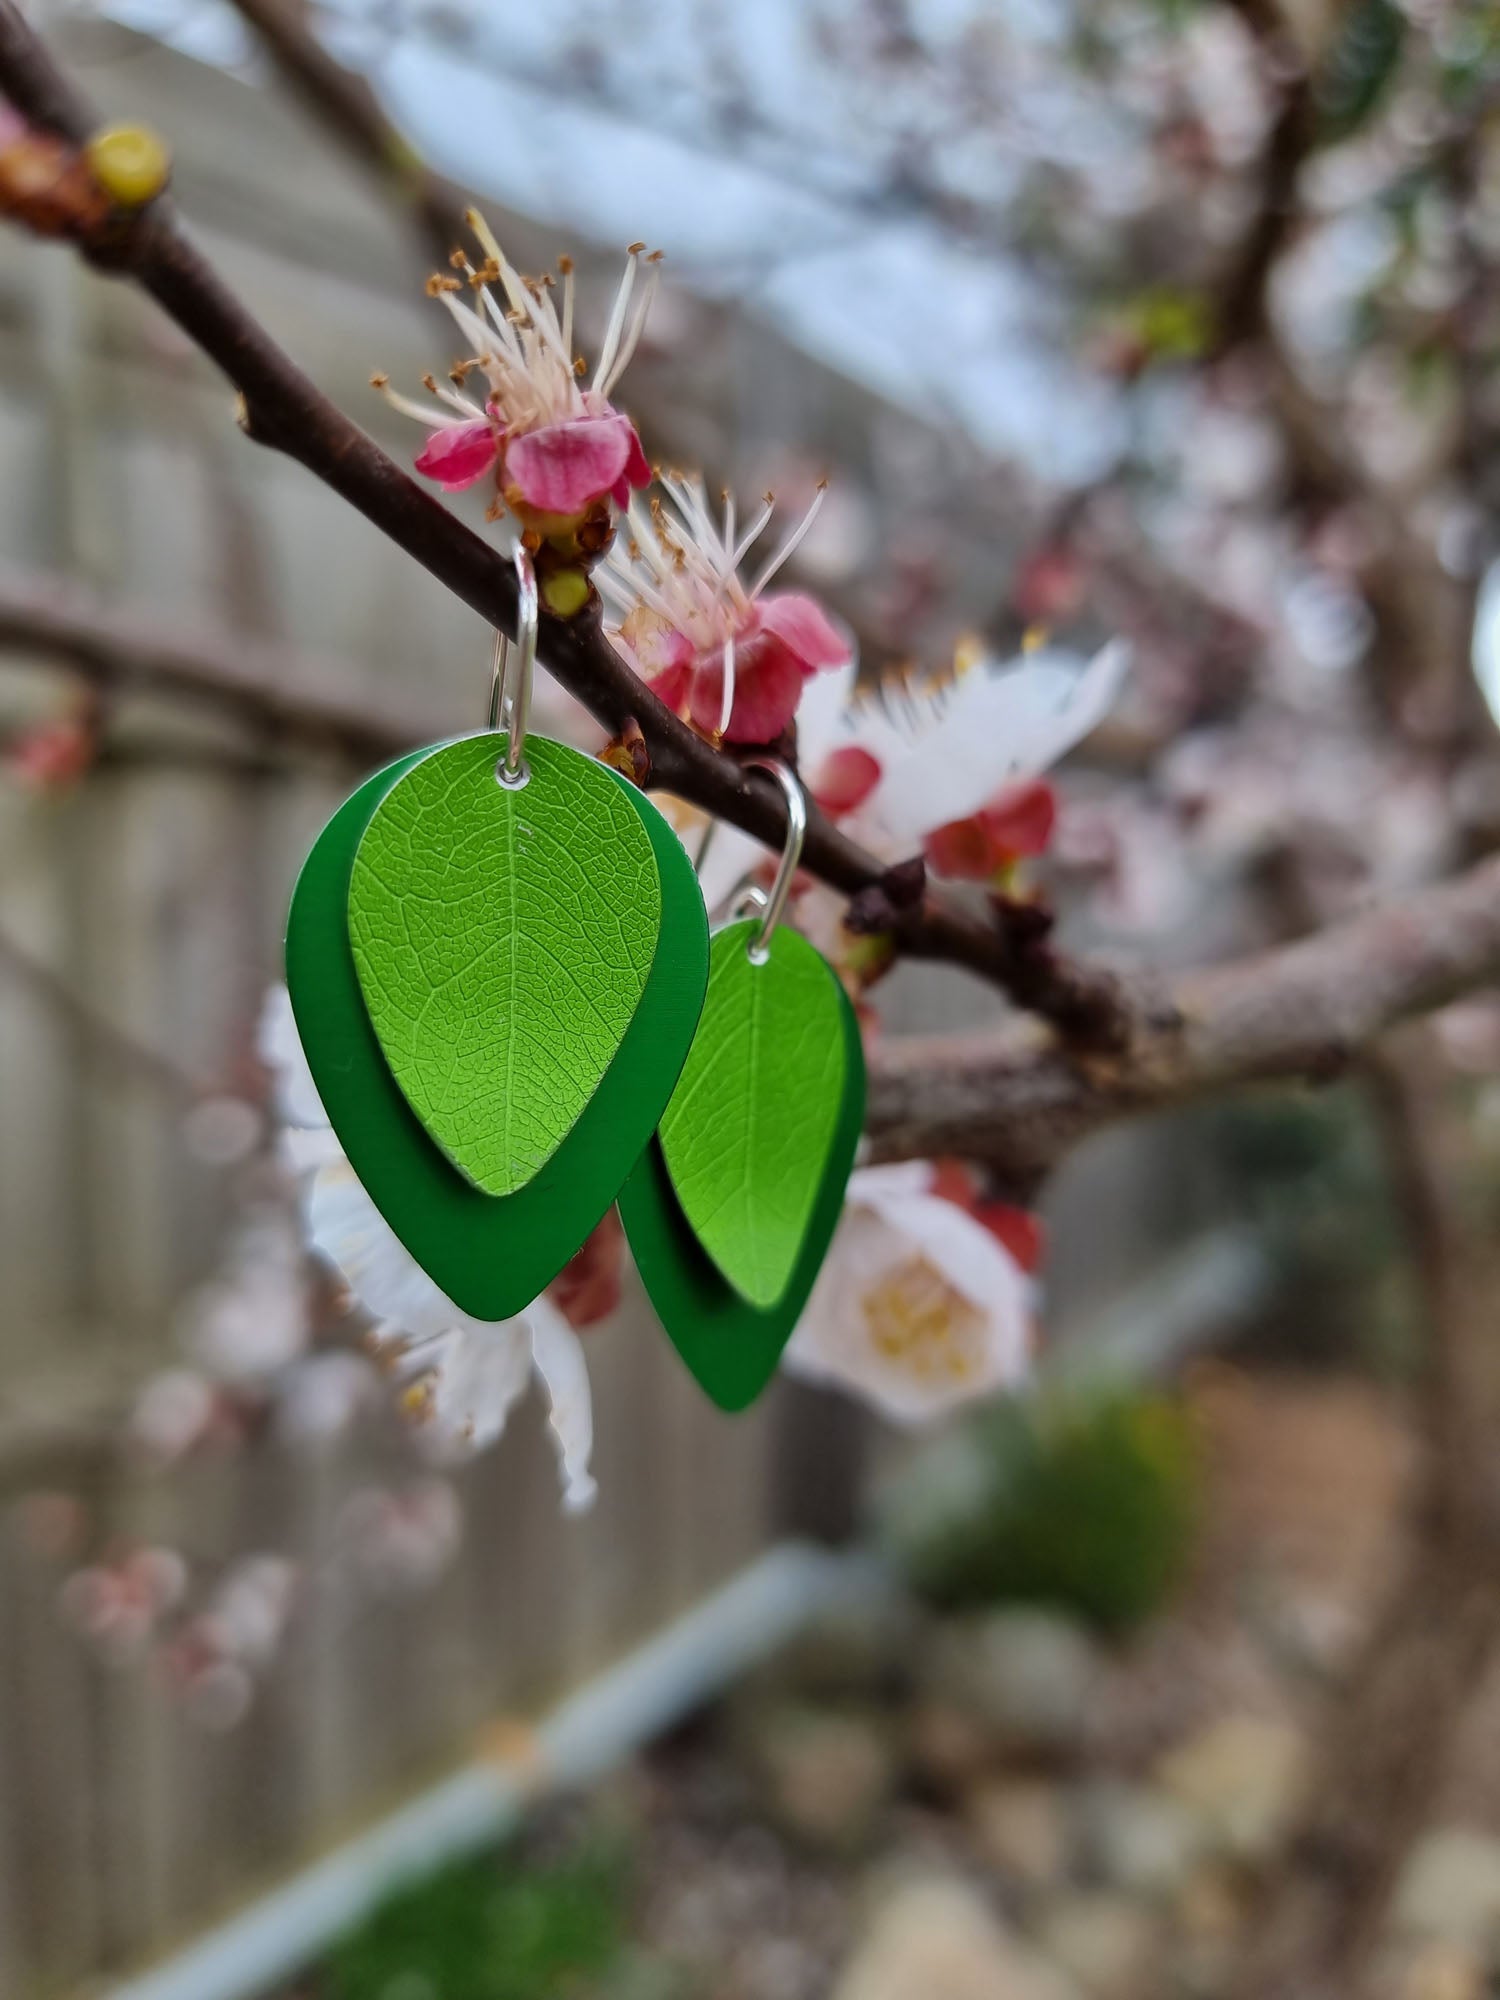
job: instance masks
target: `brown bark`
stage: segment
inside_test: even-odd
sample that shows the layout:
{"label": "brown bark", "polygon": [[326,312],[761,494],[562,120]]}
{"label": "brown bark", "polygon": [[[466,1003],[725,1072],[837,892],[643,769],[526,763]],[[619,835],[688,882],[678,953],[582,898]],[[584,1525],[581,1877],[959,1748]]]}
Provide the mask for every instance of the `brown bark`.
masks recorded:
{"label": "brown bark", "polygon": [[870,1122],[879,1159],[958,1153],[988,1161],[1008,1179],[1023,1182],[1046,1171],[1078,1140],[1119,1119],[1257,1081],[1337,1078],[1384,1030],[1500,976],[1500,860],[1492,859],[1442,885],[1280,948],[1184,977],[1169,988],[1132,995],[1135,1036],[1120,1056],[1085,1056],[1067,1051],[1033,1024],[1013,1023],[966,1035],[902,1038],[876,1046],[871,1069]]}

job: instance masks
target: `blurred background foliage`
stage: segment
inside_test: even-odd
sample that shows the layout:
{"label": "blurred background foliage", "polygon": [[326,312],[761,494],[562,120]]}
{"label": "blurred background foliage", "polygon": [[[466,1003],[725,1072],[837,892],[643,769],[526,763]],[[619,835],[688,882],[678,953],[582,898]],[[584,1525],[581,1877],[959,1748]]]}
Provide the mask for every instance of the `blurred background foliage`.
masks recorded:
{"label": "blurred background foliage", "polygon": [[887,1503],[888,1533],[917,1592],[942,1609],[959,1610],[1021,1602],[1053,1607],[1105,1632],[1124,1633],[1159,1608],[1182,1573],[1195,1526],[1196,1452],[1190,1420],[1169,1395],[1072,1389],[1007,1402],[970,1419],[951,1449],[962,1458],[964,1481],[952,1480],[943,1505],[928,1461],[922,1461]]}

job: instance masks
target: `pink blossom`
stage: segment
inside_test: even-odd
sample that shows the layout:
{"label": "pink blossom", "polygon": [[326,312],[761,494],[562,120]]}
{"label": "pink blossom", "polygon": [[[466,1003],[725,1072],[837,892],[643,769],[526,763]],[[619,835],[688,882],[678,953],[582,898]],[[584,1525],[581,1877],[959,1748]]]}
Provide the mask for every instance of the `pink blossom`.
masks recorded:
{"label": "pink blossom", "polygon": [[[485,258],[482,271],[464,266],[467,282],[442,274],[430,281],[429,290],[445,304],[464,338],[465,356],[444,383],[429,374],[424,385],[442,407],[415,464],[446,491],[464,490],[493,475],[497,499],[527,517],[570,523],[607,498],[624,507],[633,489],[649,484],[650,471],[633,425],[608,399],[639,341],[656,283],[656,258],[649,258],[646,283],[635,290],[642,245],[633,245],[591,382],[584,386],[573,352],[573,276],[571,263],[564,259],[561,312],[553,302],[553,279],[524,279],[509,263],[486,223],[470,218]],[[391,390],[382,376],[374,381],[394,407],[432,426],[432,409]],[[465,387],[473,376],[481,378],[485,394],[478,400]]]}
{"label": "pink blossom", "polygon": [[691,640],[685,633],[669,628],[657,615],[647,612],[638,612],[627,619],[622,635],[628,638],[637,670],[663,703],[681,713],[687,706],[692,685],[696,654]]}
{"label": "pink blossom", "polygon": [[65,792],[87,774],[99,752],[98,724],[91,705],[87,711],[41,723],[18,738],[6,751],[5,763],[21,784],[38,791]]}
{"label": "pink blossom", "polygon": [[722,524],[712,517],[701,482],[668,474],[662,480],[676,508],[631,506],[629,546],[612,548],[599,588],[617,617],[617,636],[633,665],[655,692],[705,736],[746,744],[770,743],[792,723],[808,679],[849,662],[852,647],[815,599],[801,592],[765,592],[766,586],[794,552],[822,504],[822,489],[802,520],[750,586],[740,581],[739,564],[772,517],[770,496],[749,528],[737,538],[733,499],[726,496]]}

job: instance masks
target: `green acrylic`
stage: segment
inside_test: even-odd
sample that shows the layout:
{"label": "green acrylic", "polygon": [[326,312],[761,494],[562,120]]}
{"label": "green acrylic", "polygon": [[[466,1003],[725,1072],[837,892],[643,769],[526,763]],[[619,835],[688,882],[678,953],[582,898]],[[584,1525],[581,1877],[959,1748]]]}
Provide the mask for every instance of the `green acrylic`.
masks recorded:
{"label": "green acrylic", "polygon": [[657,859],[644,822],[610,770],[564,745],[532,737],[525,746],[529,781],[513,790],[495,775],[505,737],[491,734],[449,743],[403,773],[379,802],[360,840],[349,882],[348,935],[366,1008],[390,1069],[422,1124],[457,1167],[487,1195],[512,1196],[543,1169],[595,1093],[619,1051],[649,978],[662,915]]}
{"label": "green acrylic", "polygon": [[647,830],[660,880],[660,934],[644,992],[619,1050],[595,1094],[541,1172],[511,1197],[487,1196],[461,1175],[427,1135],[388,1068],[365,1007],[346,929],[349,882],[357,848],[373,812],[400,778],[431,751],[399,760],[367,781],[331,818],[306,861],[292,899],[286,943],[287,980],[303,1045],[326,1111],[358,1177],[396,1235],[443,1292],[464,1311],[480,1319],[508,1319],[543,1290],[604,1214],[653,1131],[685,1058],[701,1009],[708,968],[707,923],[696,879],[681,843],[658,811],[615,773],[606,772]]}
{"label": "green acrylic", "polygon": [[678,1202],[659,1142],[650,1144],[619,1193],[619,1208],[632,1254],[653,1307],[684,1363],[712,1401],[728,1413],[746,1409],[767,1385],[811,1292],[842,1211],[846,1186],[864,1121],[865,1073],[859,1027],[852,1008],[830,971],[828,976],[838,995],[840,1028],[844,1045],[844,1085],[835,1134],[816,1201],[791,1280],[774,1306],[764,1310],[751,1305],[728,1284],[702,1247]]}
{"label": "green acrylic", "polygon": [[838,983],[826,962],[802,936],[783,927],[774,933],[765,962],[753,962],[748,951],[757,927],[752,921],[728,926],[711,940],[708,989],[697,1035],[659,1129],[662,1152],[683,1213],[726,1280],[754,1307],[774,1306],[790,1281],[820,1192],[843,1101],[846,1062]]}

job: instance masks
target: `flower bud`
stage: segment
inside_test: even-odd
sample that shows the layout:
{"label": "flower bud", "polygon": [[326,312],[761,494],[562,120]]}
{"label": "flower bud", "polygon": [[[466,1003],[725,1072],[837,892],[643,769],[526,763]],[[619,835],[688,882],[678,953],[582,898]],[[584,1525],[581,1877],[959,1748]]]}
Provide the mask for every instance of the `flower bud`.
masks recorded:
{"label": "flower bud", "polygon": [[547,610],[557,617],[567,619],[576,616],[588,603],[591,591],[588,575],[583,569],[570,567],[547,573],[541,580],[541,594]]}
{"label": "flower bud", "polygon": [[96,181],[117,207],[128,209],[140,207],[162,192],[170,173],[171,158],[163,141],[147,127],[121,124],[93,135],[84,152]]}

